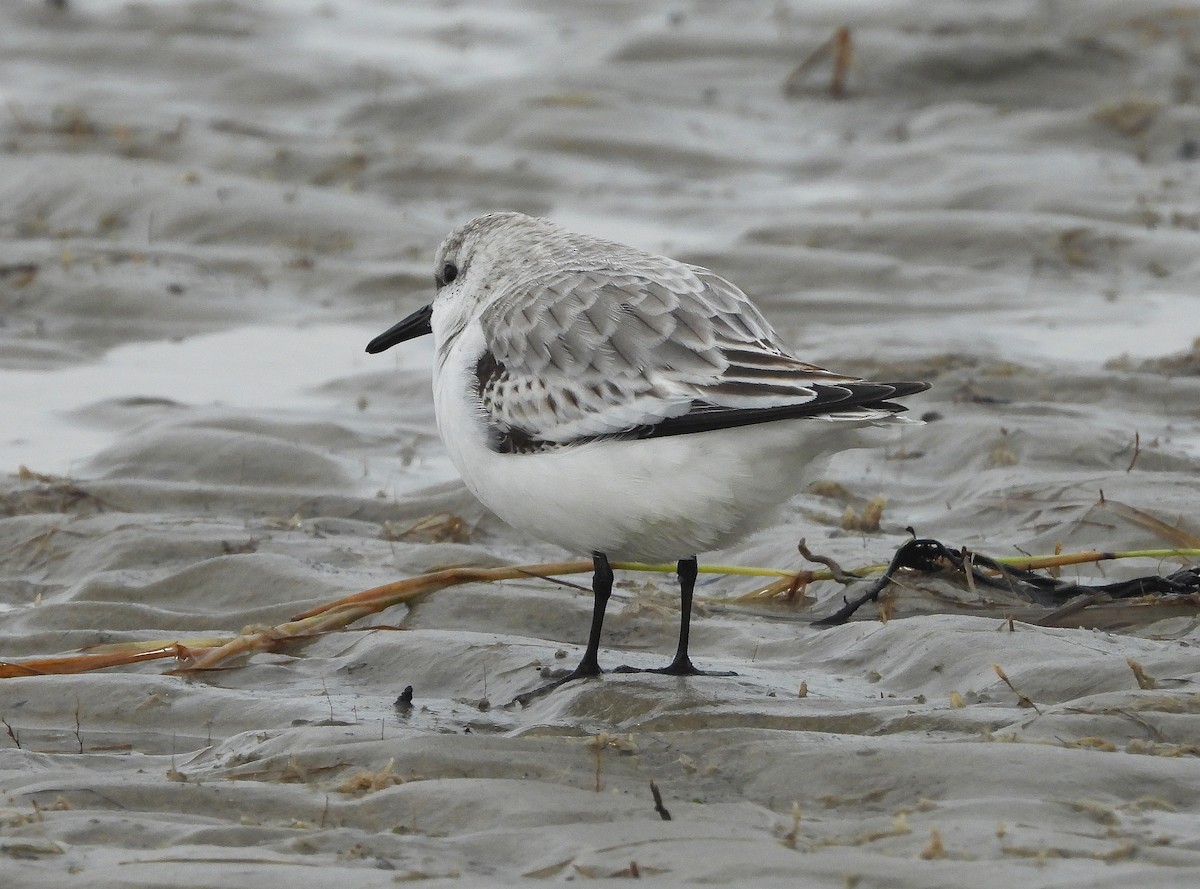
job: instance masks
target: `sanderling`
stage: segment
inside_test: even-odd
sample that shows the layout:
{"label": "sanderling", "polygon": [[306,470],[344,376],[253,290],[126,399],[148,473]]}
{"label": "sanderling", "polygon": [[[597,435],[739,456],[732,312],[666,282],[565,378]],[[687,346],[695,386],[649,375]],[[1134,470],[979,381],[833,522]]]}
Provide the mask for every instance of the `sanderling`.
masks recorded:
{"label": "sanderling", "polygon": [[509,212],[476,217],[449,234],[435,255],[436,299],[369,342],[371,354],[432,332],[436,347],[433,389],[437,425],[450,457],[473,494],[507,523],[575,552],[593,554],[594,610],[586,650],[576,669],[540,692],[577,678],[596,676],[602,623],[614,576],[608,561],[677,562],[682,600],[677,652],[669,666],[652,672],[680,675],[701,674],[688,657],[688,639],[698,553],[727,546],[768,520],[774,508],[799,490],[804,471],[817,458],[845,447],[844,429],[896,422],[905,408],[891,400],[928,389],[924,382],[872,382],[826,370],[792,356],[764,317],[737,287],[707,269],[566,230],[547,220]]}

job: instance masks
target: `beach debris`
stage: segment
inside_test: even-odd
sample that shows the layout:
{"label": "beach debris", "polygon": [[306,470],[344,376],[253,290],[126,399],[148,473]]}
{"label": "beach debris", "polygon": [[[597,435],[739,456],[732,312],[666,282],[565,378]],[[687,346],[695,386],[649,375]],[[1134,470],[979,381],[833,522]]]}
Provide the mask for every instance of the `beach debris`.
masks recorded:
{"label": "beach debris", "polygon": [[[1159,357],[1149,358],[1136,363],[1132,357],[1126,354],[1106,362],[1105,369],[1128,370],[1135,370],[1146,373],[1155,373],[1171,377],[1182,376],[1200,376],[1200,337],[1196,337],[1187,350]],[[1197,219],[1197,228],[1200,228],[1200,219]]]}
{"label": "beach debris", "polygon": [[937,828],[931,828],[930,839],[928,843],[920,853],[920,858],[924,860],[931,860],[946,858],[946,852],[940,832]]}
{"label": "beach debris", "polygon": [[1127,663],[1134,675],[1140,689],[1145,690],[1151,690],[1159,688],[1159,684],[1156,679],[1146,673],[1141,663],[1132,659],[1127,659]]}
{"label": "beach debris", "polygon": [[649,785],[654,803],[654,809],[660,816],[661,820],[668,821],[672,820],[670,813],[664,806],[660,790],[655,782],[651,780]]}
{"label": "beach debris", "polygon": [[1019,461],[1019,456],[1013,449],[1003,444],[995,446],[990,452],[983,468],[989,469],[1010,467],[1016,465]]}
{"label": "beach debris", "polygon": [[15,263],[11,264],[0,264],[0,279],[12,278],[9,282],[14,289],[21,289],[29,285],[37,276],[40,266],[36,263]]}
{"label": "beach debris", "polygon": [[1075,748],[1098,750],[1104,752],[1116,752],[1118,748],[1111,742],[1105,739],[1093,736],[1087,736],[1075,739],[1064,745]]}
{"label": "beach debris", "polygon": [[413,686],[407,685],[394,702],[393,706],[398,710],[407,712],[412,709],[413,692],[414,694]]}
{"label": "beach debris", "polygon": [[797,801],[792,801],[791,814],[792,822],[791,829],[786,833],[782,839],[783,844],[791,848],[796,848],[801,822],[801,809]]}
{"label": "beach debris", "polygon": [[[973,591],[974,586],[998,588],[1018,595],[1040,606],[1055,606],[1054,615],[1062,616],[1068,607],[1072,612],[1100,601],[1171,595],[1194,606],[1200,603],[1200,566],[1186,567],[1166,576],[1150,575],[1113,583],[1086,585],[1036,573],[1036,569],[1134,557],[1134,552],[1089,551],[1051,556],[996,559],[964,548],[955,552],[937,540],[916,538],[899,547],[880,579],[872,584],[868,591],[853,601],[844,599],[844,606],[833,614],[814,622],[814,626],[834,626],[844,623],[867,602],[877,601],[901,569],[930,574],[949,572],[958,574]],[[1200,547],[1190,546],[1185,549],[1136,551],[1138,556],[1147,558],[1200,557]],[[1142,515],[1167,529],[1178,531],[1151,517]],[[1059,602],[1081,596],[1087,600],[1069,601],[1059,608]]]}
{"label": "beach debris", "polygon": [[6,733],[12,741],[17,749],[22,749],[19,735],[6,718],[0,717],[0,722],[2,722],[6,729]]}
{"label": "beach debris", "polygon": [[991,666],[997,675],[1017,697],[1019,706],[1025,708],[1029,708],[1040,714],[1040,710],[1032,700],[1017,689],[1009,678],[1004,670],[997,664],[993,663]]}
{"label": "beach debris", "polygon": [[799,542],[797,547],[800,554],[809,561],[825,565],[830,571],[833,580],[847,584],[861,579],[861,575],[849,573],[843,570],[833,558],[813,553],[806,544],[806,540],[802,538]]}
{"label": "beach debris", "polygon": [[21,464],[16,476],[21,481],[41,483],[31,487],[19,489],[0,497],[0,514],[12,516],[44,512],[91,514],[108,510],[119,511],[109,503],[82,488],[72,479],[36,472]]}
{"label": "beach debris", "polygon": [[49,840],[27,842],[21,841],[4,843],[0,850],[6,856],[13,859],[31,861],[54,855],[63,855],[66,851],[61,845]]}
{"label": "beach debris", "polygon": [[345,777],[334,789],[340,793],[360,796],[393,786],[405,783],[405,779],[394,772],[395,758],[390,758],[382,768],[376,770],[364,769],[358,770]]}
{"label": "beach debris", "polygon": [[221,540],[221,549],[223,555],[229,555],[248,554],[257,552],[260,542],[258,538],[250,537],[246,541],[238,543],[226,540]]}
{"label": "beach debris", "polygon": [[786,97],[796,97],[804,95],[806,91],[804,84],[808,74],[827,58],[832,58],[832,71],[829,86],[829,93],[832,98],[840,100],[848,96],[846,81],[853,59],[853,46],[851,32],[847,26],[840,26],[832,36],[813,51],[791,72],[784,82],[783,91]]}
{"label": "beach debris", "polygon": [[842,530],[875,533],[879,531],[883,512],[887,502],[886,498],[881,495],[873,498],[866,503],[860,512],[856,512],[852,506],[847,506],[841,521]]}
{"label": "beach debris", "polygon": [[1132,97],[1120,102],[1103,106],[1096,110],[1092,115],[1093,121],[1122,135],[1131,138],[1141,135],[1152,123],[1165,106],[1160,102],[1142,98]]}
{"label": "beach debris", "polygon": [[[1056,565],[1046,567],[1051,577],[1058,578],[1061,576],[1061,568]],[[1064,546],[1061,540],[1055,542],[1054,553],[1057,557],[1063,553]]]}
{"label": "beach debris", "polygon": [[1141,452],[1141,447],[1140,432],[1135,429],[1133,451],[1130,462],[1125,471],[1128,473],[1132,471],[1136,464]]}
{"label": "beach debris", "polygon": [[[1193,614],[1200,605],[1200,565],[1193,564],[1166,576],[1150,575],[1109,584],[1087,585],[1036,572],[1059,567],[1122,559],[1200,559],[1200,537],[1133,508],[1103,498],[1093,509],[1106,509],[1181,544],[1180,548],[1127,551],[1087,551],[1049,555],[995,558],[965,549],[954,550],[936,540],[913,537],[898,548],[889,564],[872,564],[845,571],[833,560],[802,551],[826,568],[820,571],[725,565],[699,565],[699,573],[776,578],[771,583],[736,598],[721,600],[727,604],[806,604],[802,591],[814,581],[839,580],[844,583],[870,575],[879,575],[866,592],[812,625],[822,627],[844,624],[866,603],[880,600],[902,570],[961,579],[973,587],[998,589],[1020,596],[1042,609],[1024,622],[1047,625],[1092,605],[1130,599],[1129,608],[1167,607]],[[317,606],[275,626],[248,627],[234,636],[162,639],[91,646],[76,653],[0,662],[0,679],[88,672],[158,659],[174,659],[173,673],[228,668],[231,659],[273,650],[347,628],[367,616],[401,604],[409,604],[435,592],[468,584],[536,578],[573,589],[580,588],[560,576],[592,572],[591,560],[491,567],[460,566],[441,569],[357,592]],[[674,573],[675,564],[612,563],[615,570]],[[895,604],[885,599],[881,617],[890,618]],[[364,631],[397,628],[358,627]]]}
{"label": "beach debris", "polygon": [[623,754],[628,755],[636,754],[638,750],[637,745],[633,738],[632,734],[623,737],[605,732],[600,732],[589,739],[588,743],[591,748],[595,758],[594,781],[594,792],[599,793],[602,788],[601,777],[604,751],[608,749],[614,749]]}
{"label": "beach debris", "polygon": [[1174,546],[1186,549],[1200,549],[1200,535],[1194,534],[1176,525],[1172,525],[1145,511],[1111,499],[1106,499],[1101,490],[1099,501],[1093,506],[1092,510],[1102,509],[1152,533],[1157,537]]}
{"label": "beach debris", "polygon": [[387,519],[383,524],[381,538],[390,541],[423,542],[444,542],[465,543],[469,542],[473,530],[461,516],[448,512],[440,512],[422,517],[404,526]]}

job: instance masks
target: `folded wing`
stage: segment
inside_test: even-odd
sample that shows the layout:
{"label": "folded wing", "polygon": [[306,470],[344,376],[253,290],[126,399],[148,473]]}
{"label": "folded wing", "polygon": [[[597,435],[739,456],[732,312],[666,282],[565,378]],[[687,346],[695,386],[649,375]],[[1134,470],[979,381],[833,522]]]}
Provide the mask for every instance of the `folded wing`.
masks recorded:
{"label": "folded wing", "polygon": [[864,420],[905,410],[889,401],[928,388],[924,383],[875,383],[833,373],[789,355],[765,318],[734,285],[703,269],[648,256],[642,264],[623,262],[621,269],[599,268],[559,271],[533,281],[491,304],[482,318],[488,346],[476,365],[477,386],[495,450],[506,452],[532,451],[606,438],[643,438],[686,434],[797,417]]}

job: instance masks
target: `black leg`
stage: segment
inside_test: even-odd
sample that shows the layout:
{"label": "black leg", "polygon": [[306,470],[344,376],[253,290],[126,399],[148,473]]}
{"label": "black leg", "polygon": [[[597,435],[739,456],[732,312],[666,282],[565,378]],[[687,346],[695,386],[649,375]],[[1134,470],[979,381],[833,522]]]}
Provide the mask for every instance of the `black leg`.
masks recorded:
{"label": "black leg", "polygon": [[738,674],[728,671],[701,671],[693,665],[688,654],[691,613],[694,595],[694,588],[698,573],[697,558],[693,557],[678,561],[677,568],[681,590],[681,607],[680,628],[676,653],[671,663],[664,668],[640,670],[624,666],[618,668],[616,672],[645,672],[672,675],[734,676]]}
{"label": "black leg", "polygon": [[699,672],[691,662],[688,653],[691,614],[693,602],[694,588],[698,573],[697,558],[693,558],[678,561],[677,568],[681,590],[681,615],[677,649],[672,662],[661,671],[670,675],[693,675]]}
{"label": "black leg", "polygon": [[598,663],[598,651],[600,643],[602,627],[606,609],[611,593],[614,580],[614,576],[606,555],[602,553],[594,553],[593,558],[594,571],[593,580],[594,609],[587,646],[583,658],[569,678],[577,678],[598,676],[602,672]]}
{"label": "black leg", "polygon": [[583,658],[574,670],[550,683],[515,697],[514,702],[523,706],[533,699],[541,696],[568,682],[578,679],[599,676],[602,672],[598,662],[598,652],[606,607],[611,595],[614,577],[610,564],[604,553],[593,553],[594,572],[593,580],[594,607],[588,642]]}

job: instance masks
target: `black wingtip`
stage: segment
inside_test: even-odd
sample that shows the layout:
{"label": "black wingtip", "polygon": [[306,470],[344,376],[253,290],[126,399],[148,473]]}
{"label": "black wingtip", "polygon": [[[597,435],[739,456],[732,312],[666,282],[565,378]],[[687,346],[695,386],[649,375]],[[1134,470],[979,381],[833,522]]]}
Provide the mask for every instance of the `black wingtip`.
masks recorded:
{"label": "black wingtip", "polygon": [[921,381],[889,381],[885,385],[893,387],[894,393],[888,398],[897,398],[904,397],[922,392],[931,388],[932,383]]}
{"label": "black wingtip", "polygon": [[632,437],[643,438],[664,437],[752,425],[787,419],[798,419],[858,409],[876,409],[895,414],[906,412],[908,407],[890,400],[901,398],[927,390],[931,384],[921,381],[876,382],[872,381],[859,381],[834,385],[814,384],[815,397],[804,403],[759,408],[727,408],[695,401],[692,410],[683,415],[665,419],[654,425],[632,430]]}

